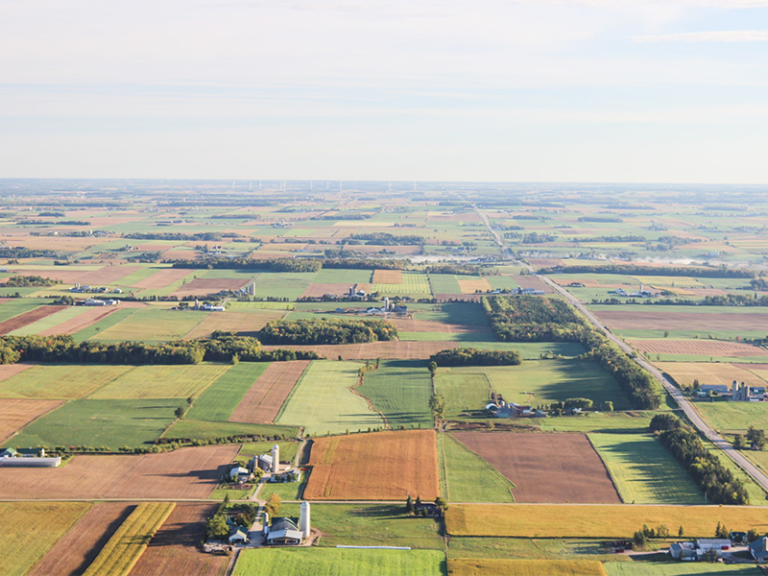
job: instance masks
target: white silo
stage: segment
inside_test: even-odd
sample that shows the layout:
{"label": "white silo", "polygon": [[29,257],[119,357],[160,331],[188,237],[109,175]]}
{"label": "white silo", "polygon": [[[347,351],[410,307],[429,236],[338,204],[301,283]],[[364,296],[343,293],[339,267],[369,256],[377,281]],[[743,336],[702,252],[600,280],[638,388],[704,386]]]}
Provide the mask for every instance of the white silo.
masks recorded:
{"label": "white silo", "polygon": [[310,506],[309,502],[303,502],[300,507],[300,529],[302,533],[302,538],[309,538],[311,529],[310,514]]}
{"label": "white silo", "polygon": [[267,512],[263,512],[262,517],[263,533],[265,536],[269,534],[270,527],[269,524],[269,515]]}
{"label": "white silo", "polygon": [[271,471],[274,473],[279,473],[279,463],[280,465],[279,452],[280,450],[278,445],[276,443],[272,448],[272,457],[273,461],[272,466],[273,470]]}

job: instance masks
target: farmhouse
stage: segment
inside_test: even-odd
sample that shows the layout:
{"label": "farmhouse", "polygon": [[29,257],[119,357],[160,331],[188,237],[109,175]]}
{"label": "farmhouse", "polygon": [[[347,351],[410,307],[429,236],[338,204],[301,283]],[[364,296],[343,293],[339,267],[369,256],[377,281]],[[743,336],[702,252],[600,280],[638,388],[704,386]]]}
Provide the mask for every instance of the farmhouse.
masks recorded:
{"label": "farmhouse", "polygon": [[698,559],[694,542],[681,542],[679,543],[673,543],[670,547],[670,554],[674,559],[683,560],[694,561]]}
{"label": "farmhouse", "polygon": [[675,543],[670,546],[670,555],[675,559],[693,561],[701,559],[708,551],[714,551],[718,557],[725,551],[731,549],[731,543],[730,539],[699,539],[694,542],[685,542]]}

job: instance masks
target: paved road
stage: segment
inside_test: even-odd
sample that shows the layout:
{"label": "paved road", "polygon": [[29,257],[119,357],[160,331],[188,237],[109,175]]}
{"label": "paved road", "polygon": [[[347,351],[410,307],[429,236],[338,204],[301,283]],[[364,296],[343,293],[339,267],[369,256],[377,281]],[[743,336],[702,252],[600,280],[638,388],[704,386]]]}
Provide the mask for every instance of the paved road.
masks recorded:
{"label": "paved road", "polygon": [[[655,377],[678,404],[694,426],[718,447],[752,478],[755,482],[768,492],[768,477],[750,461],[712,429],[700,416],[691,403],[676,386],[671,383],[657,368],[638,354],[634,360]],[[636,354],[633,348],[616,336],[590,311],[573,295],[546,276],[536,275],[544,282],[554,290],[565,298],[574,306],[596,327],[600,330],[614,343],[628,354]],[[491,228],[489,220],[476,206],[475,209],[478,213],[502,250],[505,258],[511,258],[511,252],[504,244],[500,236]],[[533,268],[526,264],[522,264],[530,273],[535,275]]]}

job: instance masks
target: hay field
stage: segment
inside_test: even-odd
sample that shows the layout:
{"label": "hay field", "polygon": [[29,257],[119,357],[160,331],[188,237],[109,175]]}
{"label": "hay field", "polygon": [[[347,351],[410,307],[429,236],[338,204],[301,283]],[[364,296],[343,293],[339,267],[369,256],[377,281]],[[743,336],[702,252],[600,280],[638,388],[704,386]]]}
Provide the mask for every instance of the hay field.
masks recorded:
{"label": "hay field", "polygon": [[12,468],[0,467],[0,483],[3,487],[3,494],[5,498],[33,499],[43,497],[53,499],[147,498],[158,499],[207,499],[239,451],[237,445],[214,446],[183,448],[167,453],[139,455],[84,455],[76,456],[64,466],[57,468]]}
{"label": "hay field", "polygon": [[59,406],[63,402],[55,400],[6,399],[0,400],[0,410],[2,410],[2,418],[0,418],[0,444],[5,442],[11,435],[28,424]]}
{"label": "hay field", "polygon": [[213,331],[219,330],[236,332],[243,336],[248,335],[252,336],[269,322],[283,318],[284,313],[280,312],[227,312],[215,312],[211,313],[207,316],[184,337],[187,339],[202,338],[209,337]]}
{"label": "hay field", "polygon": [[703,401],[695,403],[695,407],[709,424],[718,431],[723,431],[743,433],[751,426],[761,429],[765,429],[768,416],[768,402],[732,402],[728,401],[710,402]]}
{"label": "hay field", "polygon": [[172,294],[179,297],[188,296],[204,296],[217,293],[222,290],[230,290],[235,291],[250,283],[252,279],[245,277],[238,278],[197,278],[184,284]]}
{"label": "hay field", "polygon": [[706,575],[719,576],[764,576],[764,572],[758,566],[751,564],[730,564],[698,562],[683,562],[671,560],[660,562],[605,562],[604,567],[609,576],[702,576]]}
{"label": "hay field", "polygon": [[401,270],[377,270],[374,271],[371,283],[376,284],[402,284],[403,280],[402,281],[403,274]]}
{"label": "hay field", "polygon": [[670,354],[728,357],[748,357],[768,355],[768,351],[762,348],[743,343],[712,340],[684,340],[653,339],[649,340],[626,340],[630,345],[640,352],[647,352],[651,354]]}
{"label": "hay field", "polygon": [[228,420],[252,385],[264,372],[269,367],[268,363],[241,362],[231,367],[203,392],[196,400],[184,418],[194,420],[224,421]]}
{"label": "hay field", "polygon": [[313,436],[320,434],[362,430],[384,426],[381,416],[369,409],[365,399],[353,393],[350,388],[356,384],[359,364],[351,362],[327,361],[312,361],[298,381],[281,412],[275,420],[277,424],[303,426]]}
{"label": "hay field", "polygon": [[53,547],[43,559],[34,566],[29,576],[69,576],[73,574],[82,574],[93,561],[107,542],[113,535],[123,522],[135,508],[135,504],[119,502],[100,502],[94,504],[76,524]]}
{"label": "hay field", "polygon": [[607,576],[602,563],[598,561],[582,560],[540,560],[518,559],[485,559],[453,558],[448,560],[448,576],[593,576]]}
{"label": "hay field", "polygon": [[457,279],[461,292],[465,294],[473,294],[477,291],[486,292],[493,289],[491,283],[485,278],[472,278],[458,277]]}
{"label": "hay field", "polygon": [[431,294],[431,288],[426,274],[419,272],[402,272],[402,283],[377,283],[375,273],[374,276],[374,282],[371,287],[371,292],[377,292],[383,295],[394,294]]}
{"label": "hay field", "polygon": [[310,362],[306,361],[292,361],[290,362],[275,362],[269,365],[263,373],[251,386],[229,418],[230,422],[261,423],[270,423],[274,421],[280,409]]}
{"label": "hay field", "polygon": [[766,386],[766,382],[754,373],[742,367],[737,367],[732,364],[695,362],[656,362],[655,364],[659,369],[668,374],[681,386],[692,386],[695,379],[701,384],[726,385],[730,387],[733,381],[745,382],[750,386]]}
{"label": "hay field", "polygon": [[434,426],[434,420],[429,404],[432,393],[431,379],[424,361],[393,360],[384,360],[378,369],[365,373],[363,385],[357,388],[358,392],[370,400],[376,410],[383,413],[390,427],[396,429],[403,425],[409,427],[417,425],[427,428]]}
{"label": "hay field", "polygon": [[177,503],[174,509],[150,541],[146,549],[130,572],[130,576],[182,575],[187,576],[222,576],[226,571],[229,561],[228,557],[200,553],[198,546],[204,535],[205,521],[216,512],[218,504],[192,503]]}
{"label": "hay field", "polygon": [[348,294],[349,289],[355,285],[355,283],[311,283],[307,288],[302,295],[303,298],[312,297],[314,298],[321,297],[327,294],[341,296]]}
{"label": "hay field", "polygon": [[414,497],[420,495],[423,500],[434,500],[439,493],[435,431],[431,430],[410,430],[406,431],[357,434],[324,438],[316,438],[313,442],[309,464],[313,468],[303,497],[308,500],[390,500],[405,499],[409,493]]}
{"label": "hay field", "polygon": [[177,311],[150,309],[138,309],[132,314],[116,324],[99,332],[95,339],[119,341],[135,340],[149,342],[157,342],[181,339],[203,320],[208,313],[189,311],[183,312]]}
{"label": "hay field", "polygon": [[134,368],[130,366],[93,365],[34,365],[29,369],[0,382],[0,397],[9,398],[64,399],[75,399],[85,397],[105,384],[118,378]]}
{"label": "hay field", "polygon": [[118,377],[92,395],[91,399],[115,399],[126,400],[184,398],[197,396],[205,389],[225,373],[231,366],[227,364],[212,364],[206,363],[195,365],[153,365],[139,366]]}
{"label": "hay field", "polygon": [[0,531],[3,537],[3,554],[0,563],[0,576],[18,576],[25,573],[51,549],[54,545],[77,521],[92,505],[88,503],[78,502],[63,502],[59,503],[43,502],[0,502]]}
{"label": "hay field", "polygon": [[139,504],[110,539],[96,558],[82,576],[98,576],[108,574],[112,576],[127,576],[146,548],[150,540],[173,510],[175,503],[152,502]]}
{"label": "hay field", "polygon": [[569,503],[621,503],[620,498],[603,463],[585,435],[573,434],[456,432],[454,437],[493,466],[515,485],[513,494],[517,502]]}
{"label": "hay field", "polygon": [[[385,359],[427,359],[432,355],[442,350],[459,347],[457,342],[442,341],[385,341],[359,344],[327,345],[304,345],[290,346],[295,350],[310,350],[325,358],[335,360],[340,356],[345,360],[374,360],[378,358]],[[284,348],[286,346],[276,345],[264,345],[263,349],[268,350]]]}
{"label": "hay field", "polygon": [[644,524],[653,527],[665,524],[674,532],[682,524],[686,538],[712,537],[718,522],[730,526],[739,526],[741,530],[755,529],[761,533],[768,531],[768,508],[736,506],[655,506],[633,505],[596,505],[586,506],[514,504],[509,505],[467,504],[454,504],[448,508],[446,516],[446,529],[451,536],[488,536],[534,538],[622,538],[631,539],[635,531]]}
{"label": "hay field", "polygon": [[688,474],[663,446],[651,435],[637,435],[600,433],[588,435],[590,440],[604,461],[623,501],[628,504],[699,504],[703,502],[703,495],[693,482]]}

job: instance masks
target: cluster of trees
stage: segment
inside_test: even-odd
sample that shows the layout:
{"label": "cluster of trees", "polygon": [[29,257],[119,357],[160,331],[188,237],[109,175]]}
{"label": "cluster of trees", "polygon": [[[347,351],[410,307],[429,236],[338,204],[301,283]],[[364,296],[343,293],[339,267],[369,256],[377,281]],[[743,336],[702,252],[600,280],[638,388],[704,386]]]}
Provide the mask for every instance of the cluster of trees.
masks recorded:
{"label": "cluster of trees", "polygon": [[210,232],[189,234],[164,232],[162,233],[142,233],[136,232],[121,235],[123,238],[145,240],[161,240],[184,241],[219,241],[225,238],[231,238],[242,237],[242,235],[231,232],[224,233],[218,232]]}
{"label": "cluster of trees", "polygon": [[768,281],[764,278],[757,278],[750,281],[750,287],[754,290],[768,291]]}
{"label": "cluster of trees", "polygon": [[394,340],[397,336],[397,329],[393,324],[380,320],[358,320],[330,318],[332,319],[311,319],[291,321],[285,320],[270,321],[259,333],[260,341],[266,344],[344,344]]}
{"label": "cluster of trees", "polygon": [[602,236],[588,237],[574,238],[574,242],[587,242],[594,243],[592,242],[609,243],[623,243],[642,242],[646,242],[646,238],[644,236],[636,235],[625,235],[623,236],[619,235],[617,236]]}
{"label": "cluster of trees", "polygon": [[585,216],[578,218],[578,222],[599,223],[622,223],[623,219],[619,217],[615,216]]}
{"label": "cluster of trees", "polygon": [[7,279],[5,286],[10,287],[43,287],[56,285],[61,283],[61,281],[49,278],[33,275],[16,275]]}
{"label": "cluster of trees", "polygon": [[429,274],[442,274],[465,275],[500,275],[499,271],[494,269],[492,270],[486,269],[476,265],[466,264],[438,264],[429,266],[424,270]]}
{"label": "cluster of trees", "polygon": [[0,336],[0,364],[12,364],[23,360],[50,363],[146,364],[195,364],[205,361],[231,361],[235,358],[246,361],[284,361],[302,359],[319,359],[318,354],[308,351],[280,350],[262,350],[258,339],[219,332],[210,339],[200,339],[154,344],[139,342],[106,343],[95,341],[85,341],[78,344],[71,335],[43,336]]}
{"label": "cluster of trees", "polygon": [[765,431],[754,428],[754,426],[750,426],[747,431],[746,435],[736,434],[734,437],[733,446],[737,449],[743,449],[754,446],[757,450],[763,450],[766,444],[766,436]]}
{"label": "cluster of trees", "polygon": [[746,278],[751,279],[755,277],[755,272],[747,269],[740,269],[728,268],[724,266],[716,268],[677,267],[673,266],[658,267],[635,264],[592,264],[584,263],[584,264],[543,268],[538,272],[542,274],[559,273],[575,274],[588,273],[659,276],[678,276],[720,278]]}
{"label": "cluster of trees", "polygon": [[228,258],[224,259],[212,258],[207,258],[199,260],[176,260],[163,262],[171,263],[173,268],[198,269],[246,269],[279,272],[318,272],[322,267],[322,262],[317,260],[291,259],[286,258],[281,259],[256,260],[245,258]]}
{"label": "cluster of trees", "polygon": [[227,523],[227,517],[234,516],[234,522],[239,526],[250,528],[257,518],[258,510],[258,506],[253,504],[245,503],[230,504],[227,498],[214,515],[206,521],[205,531],[207,539],[216,540],[226,539],[230,533],[229,525]]}
{"label": "cluster of trees", "polygon": [[378,232],[374,233],[367,233],[353,234],[348,237],[352,240],[364,241],[366,245],[378,245],[382,246],[399,245],[422,245],[425,241],[424,237],[416,235],[396,235],[389,233]]}
{"label": "cluster of trees", "polygon": [[33,220],[22,220],[18,223],[21,225],[30,225],[47,226],[56,225],[89,226],[92,224],[88,221],[80,221],[76,220],[68,221],[60,221],[54,222],[42,220]]}
{"label": "cluster of trees", "polygon": [[429,360],[440,366],[471,366],[506,365],[520,365],[522,361],[520,354],[516,351],[482,350],[471,348],[455,348],[441,351],[431,356]]}
{"label": "cluster of trees", "polygon": [[694,431],[683,425],[665,430],[657,433],[658,440],[689,473],[694,481],[704,493],[710,502],[718,504],[748,504],[749,500],[747,491],[741,480],[734,478],[732,472],[724,467],[717,456],[713,454],[708,450]]}

